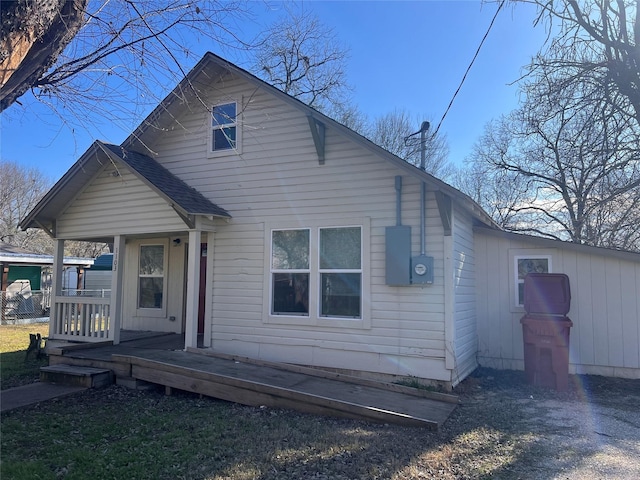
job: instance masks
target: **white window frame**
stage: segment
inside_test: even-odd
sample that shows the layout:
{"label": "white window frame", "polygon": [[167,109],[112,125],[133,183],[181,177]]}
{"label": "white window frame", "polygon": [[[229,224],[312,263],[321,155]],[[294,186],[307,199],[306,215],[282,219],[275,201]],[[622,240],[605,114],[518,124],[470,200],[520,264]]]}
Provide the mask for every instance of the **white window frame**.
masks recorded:
{"label": "white window frame", "polygon": [[552,254],[519,254],[514,256],[513,264],[514,286],[514,306],[519,309],[524,309],[524,304],[520,302],[519,293],[519,289],[520,285],[524,283],[524,279],[519,278],[518,268],[518,264],[519,260],[523,260],[532,259],[536,260],[541,259],[546,259],[548,263],[548,273],[553,273],[552,262]]}
{"label": "white window frame", "polygon": [[[370,256],[371,233],[370,220],[367,216],[363,218],[346,218],[342,220],[330,219],[323,219],[311,220],[303,224],[296,221],[267,223],[264,230],[265,244],[265,252],[270,253],[264,256],[264,275],[265,287],[263,291],[264,307],[263,322],[270,324],[275,324],[299,326],[314,326],[361,329],[371,329],[371,320]],[[361,292],[360,318],[342,317],[320,317],[320,292],[319,247],[319,228],[348,228],[359,227],[361,232],[361,267],[359,271],[361,275]],[[282,230],[310,229],[310,260],[309,295],[309,316],[280,314],[272,315],[273,282],[272,267],[272,232]]]}
{"label": "white window frame", "polygon": [[[136,311],[139,312],[137,316],[156,316],[161,317],[166,316],[167,305],[168,279],[168,242],[164,241],[159,241],[157,242],[145,242],[138,245],[137,253],[136,278]],[[140,278],[143,277],[140,273],[140,258],[143,247],[148,247],[151,246],[163,246],[163,280],[162,303],[161,308],[149,307],[140,307]],[[158,276],[144,275],[144,277],[160,277]]]}
{"label": "white window frame", "polygon": [[[207,132],[208,138],[207,143],[208,157],[215,157],[241,153],[242,139],[241,116],[241,102],[235,99],[227,99],[213,104],[211,110],[207,115]],[[214,131],[233,127],[235,128],[236,135],[235,142],[235,147],[227,149],[213,150],[213,141]],[[235,118],[233,123],[221,125],[213,125],[213,112],[215,108],[230,104],[235,104]]]}
{"label": "white window frame", "polygon": [[[311,239],[312,233],[310,228],[275,228],[270,230],[270,247],[269,252],[270,278],[269,282],[270,286],[269,305],[269,312],[271,316],[297,317],[308,318],[310,314],[311,290],[311,280],[312,276],[311,271],[312,256],[311,247]],[[298,313],[294,312],[282,313],[278,313],[274,312],[274,284],[273,280],[274,274],[279,273],[291,274],[300,273],[305,273],[309,275],[308,296],[309,305],[308,306],[308,313]],[[302,231],[304,230],[308,231],[309,235],[309,250],[308,267],[305,269],[279,269],[273,268],[273,236],[274,232],[285,231]]]}
{"label": "white window frame", "polygon": [[[363,312],[363,293],[362,289],[363,275],[363,227],[360,225],[341,225],[337,226],[322,226],[318,227],[317,232],[318,239],[317,260],[318,267],[317,280],[318,287],[317,314],[318,318],[329,319],[356,320],[361,320]],[[322,314],[322,285],[321,278],[323,273],[356,273],[360,274],[360,317],[353,317],[331,316]],[[321,231],[327,229],[345,229],[348,228],[358,228],[360,231],[360,269],[322,269],[320,263]]]}

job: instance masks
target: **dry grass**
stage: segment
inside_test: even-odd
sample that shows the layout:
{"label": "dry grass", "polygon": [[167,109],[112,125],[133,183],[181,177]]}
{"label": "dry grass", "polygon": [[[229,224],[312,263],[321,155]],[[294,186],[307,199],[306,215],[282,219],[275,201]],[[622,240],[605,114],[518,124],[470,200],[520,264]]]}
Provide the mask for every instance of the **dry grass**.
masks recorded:
{"label": "dry grass", "polygon": [[[523,373],[479,369],[456,389],[462,401],[440,432],[308,415],[285,410],[248,407],[181,392],[166,397],[161,389],[141,392],[114,386],[96,389],[2,414],[0,479],[78,479],[93,478],[242,480],[354,479],[457,479],[640,478],[640,421],[637,416],[637,406],[640,402],[640,381],[578,376],[571,376],[570,392],[562,393],[525,385]],[[21,363],[32,326],[0,329],[2,352],[6,353],[10,329]]]}
{"label": "dry grass", "polygon": [[25,363],[25,357],[26,351],[29,345],[29,334],[35,334],[40,333],[43,338],[48,335],[49,323],[34,323],[36,324],[16,325],[0,325],[0,389],[4,389],[13,387],[36,381],[39,377],[39,368],[47,363],[46,356],[38,361],[32,353]]}

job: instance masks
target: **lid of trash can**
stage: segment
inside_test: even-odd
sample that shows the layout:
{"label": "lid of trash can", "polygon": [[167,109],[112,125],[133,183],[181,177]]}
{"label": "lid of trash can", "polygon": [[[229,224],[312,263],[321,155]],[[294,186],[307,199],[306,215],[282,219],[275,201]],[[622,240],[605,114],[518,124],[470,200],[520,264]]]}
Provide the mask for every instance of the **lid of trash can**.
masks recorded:
{"label": "lid of trash can", "polygon": [[524,308],[527,313],[554,315],[566,315],[570,309],[571,297],[569,279],[566,274],[530,273],[524,278]]}

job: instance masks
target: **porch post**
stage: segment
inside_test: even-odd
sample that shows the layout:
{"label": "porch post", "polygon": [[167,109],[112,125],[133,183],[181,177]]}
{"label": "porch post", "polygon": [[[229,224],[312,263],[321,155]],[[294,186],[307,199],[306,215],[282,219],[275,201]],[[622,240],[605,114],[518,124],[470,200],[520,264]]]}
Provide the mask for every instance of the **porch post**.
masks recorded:
{"label": "porch post", "polygon": [[56,333],[61,334],[67,332],[62,332],[61,325],[59,325],[62,319],[58,318],[58,309],[56,303],[56,298],[62,295],[63,266],[64,266],[64,240],[56,239],[54,242],[54,250],[52,270],[52,283],[51,288],[50,311],[49,334],[49,338],[55,338]]}
{"label": "porch post", "polygon": [[193,230],[189,232],[187,267],[187,287],[185,300],[186,306],[185,349],[189,347],[197,348],[199,288],[200,274],[199,268],[200,264],[201,240],[201,230]]}
{"label": "porch post", "polygon": [[114,236],[113,253],[113,261],[111,287],[109,333],[107,338],[111,338],[114,344],[119,344],[120,340],[123,288],[125,252],[125,237],[120,235]]}
{"label": "porch post", "polygon": [[207,232],[207,250],[206,273],[205,304],[204,319],[204,332],[203,347],[211,347],[212,343],[213,302],[213,278],[215,238],[215,232]]}

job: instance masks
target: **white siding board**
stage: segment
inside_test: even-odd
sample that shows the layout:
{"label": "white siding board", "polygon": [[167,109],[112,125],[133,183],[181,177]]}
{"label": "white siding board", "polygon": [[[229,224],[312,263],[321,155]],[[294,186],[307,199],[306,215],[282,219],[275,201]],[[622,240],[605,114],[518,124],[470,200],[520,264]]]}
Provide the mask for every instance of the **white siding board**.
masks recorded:
{"label": "white siding board", "polygon": [[[184,129],[164,132],[152,146],[161,164],[229,212],[233,218],[228,222],[217,221],[213,278],[211,342],[214,349],[226,352],[326,366],[359,366],[364,370],[375,368],[367,363],[372,360],[381,372],[444,379],[448,374],[444,369],[444,273],[443,229],[433,193],[427,193],[426,250],[435,259],[435,284],[428,287],[390,287],[385,285],[385,227],[396,223],[394,175],[403,174],[402,223],[412,227],[412,254],[419,253],[419,212],[420,184],[387,162],[339,136],[328,127],[326,134],[326,164],[320,166],[305,114],[232,78],[225,78],[223,99],[233,95],[244,98],[242,155],[207,157],[208,118],[206,113],[187,113],[178,119]],[[371,323],[370,328],[328,327],[265,323],[270,307],[263,304],[268,275],[264,270],[265,240],[265,223],[298,221],[305,227],[308,220],[335,219],[335,225],[341,225],[341,219],[370,218],[370,261]],[[460,314],[470,319],[472,311],[466,306],[474,295],[468,291],[472,277],[466,270],[460,275],[461,301]],[[472,345],[469,325],[460,328],[462,343]],[[203,94],[214,103],[216,88]]]}
{"label": "white siding board", "polygon": [[[512,281],[508,266],[494,267],[501,262],[495,258],[501,256],[507,258],[509,249],[523,249],[532,253],[552,250],[553,272],[569,275],[572,295],[571,309],[568,315],[574,324],[570,332],[570,372],[640,378],[639,323],[640,262],[620,259],[613,255],[580,252],[559,243],[555,249],[542,248],[528,243],[525,238],[519,241],[479,234],[476,239],[478,311],[479,358],[481,364],[501,368],[523,369],[522,334],[514,330],[510,349],[505,348],[506,338],[496,343],[492,339],[492,330],[497,329],[507,329],[514,325],[520,327],[519,320],[523,313],[514,310],[508,301],[491,292],[503,280]],[[497,309],[511,313],[496,318]]]}
{"label": "white siding board", "polygon": [[[638,300],[640,296],[640,266],[635,266],[627,264],[621,264],[620,273],[621,287],[620,291],[621,303],[621,314],[623,354],[623,366],[630,368],[640,368],[640,310],[638,307]],[[624,300],[636,298],[636,302]]]}
{"label": "white siding board", "polygon": [[[470,215],[458,208],[454,208],[453,241],[454,295],[454,311],[456,370],[455,375],[464,377],[478,365],[476,360],[478,347],[476,312],[475,267],[475,257],[472,224]],[[455,382],[462,378],[454,378]]]}
{"label": "white siding board", "polygon": [[107,167],[78,195],[73,203],[62,213],[57,222],[57,235],[61,238],[86,238],[96,236],[111,236],[115,234],[129,234],[185,230],[185,225],[174,211],[153,191],[124,168],[120,168],[121,177],[111,177],[112,168]]}

